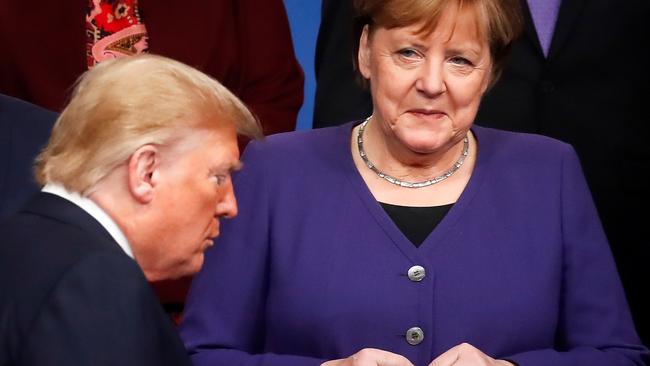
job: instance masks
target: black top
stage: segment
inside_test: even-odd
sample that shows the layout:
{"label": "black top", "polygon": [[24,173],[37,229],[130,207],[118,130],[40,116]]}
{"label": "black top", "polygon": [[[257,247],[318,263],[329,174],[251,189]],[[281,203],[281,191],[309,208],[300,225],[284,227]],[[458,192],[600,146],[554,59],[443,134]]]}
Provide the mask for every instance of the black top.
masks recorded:
{"label": "black top", "polygon": [[418,248],[422,243],[444,217],[453,205],[453,204],[444,205],[440,206],[424,207],[400,206],[379,202],[382,207],[405,236]]}

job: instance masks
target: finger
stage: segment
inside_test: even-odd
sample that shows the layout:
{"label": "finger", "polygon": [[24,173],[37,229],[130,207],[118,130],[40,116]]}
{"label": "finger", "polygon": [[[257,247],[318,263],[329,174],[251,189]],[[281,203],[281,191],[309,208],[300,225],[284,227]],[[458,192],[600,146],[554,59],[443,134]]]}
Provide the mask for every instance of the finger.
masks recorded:
{"label": "finger", "polygon": [[367,348],[360,351],[356,354],[355,366],[414,366],[407,358],[398,354],[378,349]]}
{"label": "finger", "polygon": [[428,366],[451,366],[458,361],[460,355],[459,352],[459,346],[455,346],[440,355],[431,362]]}
{"label": "finger", "polygon": [[451,348],[432,361],[429,366],[461,366],[465,364],[469,364],[478,366],[486,364],[482,356],[485,356],[480,350],[468,343],[461,343]]}
{"label": "finger", "polygon": [[484,353],[479,349],[467,343],[462,343],[450,349],[431,362],[429,366],[465,366],[470,365],[474,366],[497,365],[503,365]]}

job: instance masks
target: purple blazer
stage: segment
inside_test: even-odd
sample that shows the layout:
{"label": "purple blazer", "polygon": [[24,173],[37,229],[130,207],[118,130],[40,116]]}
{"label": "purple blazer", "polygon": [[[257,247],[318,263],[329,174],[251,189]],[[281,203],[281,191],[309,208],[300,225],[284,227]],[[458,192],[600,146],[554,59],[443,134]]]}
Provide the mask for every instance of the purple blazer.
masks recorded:
{"label": "purple blazer", "polygon": [[[475,170],[460,199],[418,249],[408,241],[375,200],[353,164],[350,148],[352,123],[338,127],[276,135],[264,142],[251,144],[244,154],[245,169],[234,179],[241,214],[225,224],[215,248],[207,253],[204,269],[193,280],[180,333],[195,365],[258,365],[307,366],[350,355],[367,346],[402,354],[415,364],[425,366],[442,352],[465,341],[493,357],[513,360],[521,365],[588,366],[642,365],[648,354],[636,335],[618,275],[576,155],[569,145],[545,137],[473,127],[479,148]],[[421,281],[411,281],[407,271],[417,264],[427,271]],[[423,330],[419,339],[411,344],[414,326]]]}

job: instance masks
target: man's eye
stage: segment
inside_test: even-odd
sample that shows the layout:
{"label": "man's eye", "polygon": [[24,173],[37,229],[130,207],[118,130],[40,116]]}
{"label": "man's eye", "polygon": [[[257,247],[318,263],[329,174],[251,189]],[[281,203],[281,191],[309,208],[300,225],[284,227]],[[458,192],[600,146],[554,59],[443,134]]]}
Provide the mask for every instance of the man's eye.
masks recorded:
{"label": "man's eye", "polygon": [[227,178],[225,175],[214,175],[213,177],[217,185],[221,185],[225,183]]}

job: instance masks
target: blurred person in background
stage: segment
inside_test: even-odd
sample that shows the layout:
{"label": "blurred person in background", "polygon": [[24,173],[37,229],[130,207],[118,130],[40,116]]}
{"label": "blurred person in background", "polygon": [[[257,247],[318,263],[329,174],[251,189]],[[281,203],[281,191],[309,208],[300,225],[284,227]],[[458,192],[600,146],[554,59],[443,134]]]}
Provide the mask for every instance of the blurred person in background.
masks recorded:
{"label": "blurred person in background", "polygon": [[0,93],[0,146],[0,195],[0,219],[6,218],[24,205],[29,198],[40,189],[33,175],[33,160],[48,141],[53,124],[58,114],[27,102]]}

